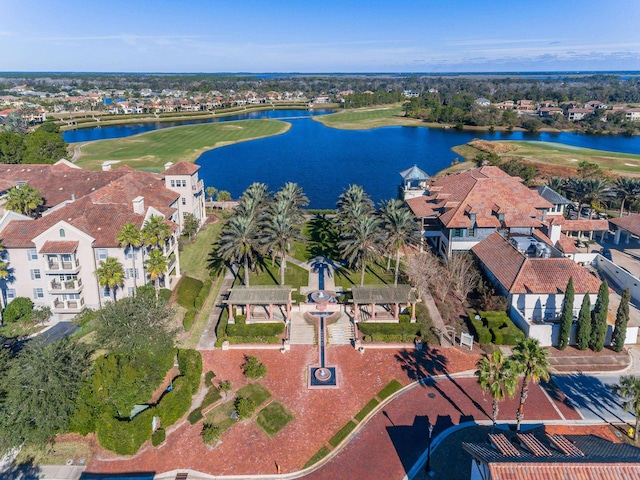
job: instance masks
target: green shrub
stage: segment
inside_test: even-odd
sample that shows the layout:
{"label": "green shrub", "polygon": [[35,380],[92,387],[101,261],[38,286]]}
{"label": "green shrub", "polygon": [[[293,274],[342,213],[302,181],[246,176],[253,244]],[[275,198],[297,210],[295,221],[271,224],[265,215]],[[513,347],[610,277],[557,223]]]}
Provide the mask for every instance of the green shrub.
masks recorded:
{"label": "green shrub", "polygon": [[258,358],[254,356],[245,356],[245,362],[242,367],[244,375],[248,378],[260,378],[265,376],[267,372],[267,366],[260,362]]}
{"label": "green shrub", "polygon": [[476,320],[474,312],[470,312],[469,316],[471,324],[475,339],[478,343],[485,344],[491,343],[492,339],[492,335],[488,328],[485,325],[482,319]]}
{"label": "green shrub", "polygon": [[190,424],[192,425],[196,423],[202,419],[203,417],[202,411],[202,407],[199,407],[190,412],[187,418]]}
{"label": "green shrub", "polygon": [[226,340],[227,335],[226,331],[228,324],[228,308],[224,308],[221,313],[216,329],[216,335],[217,339],[215,345],[216,347],[220,347],[225,339]]}
{"label": "green shrub", "polygon": [[258,337],[246,336],[234,336],[230,337],[228,336],[221,339],[227,341],[231,344],[280,344],[282,339],[276,336],[270,336],[266,337],[262,336]]}
{"label": "green shrub", "polygon": [[222,392],[227,392],[232,390],[232,382],[229,380],[224,380],[226,381],[221,381],[219,385],[219,390]]}
{"label": "green shrub", "polygon": [[402,384],[398,381],[394,379],[381,390],[377,395],[380,400],[384,400],[385,399],[402,388]]}
{"label": "green shrub", "polygon": [[255,402],[251,399],[246,397],[237,397],[234,403],[235,411],[237,412],[239,419],[245,419],[250,418],[254,414],[257,407]]}
{"label": "green shrub", "polygon": [[478,314],[482,318],[476,321],[474,312],[469,313],[470,320],[476,339],[479,343],[486,344],[493,343],[497,345],[515,345],[524,338],[524,334],[510,319],[505,311],[479,311]]}
{"label": "green shrub", "polygon": [[120,455],[132,455],[136,453],[144,442],[149,439],[152,433],[152,419],[155,414],[155,408],[149,408],[131,420],[120,420],[105,412],[96,422],[96,427],[98,438],[101,446]]}
{"label": "green shrub", "polygon": [[164,428],[159,428],[152,434],[151,438],[152,444],[155,447],[159,445],[165,441],[166,435]]}
{"label": "green shrub", "polygon": [[187,310],[184,315],[183,320],[183,327],[185,332],[189,331],[193,325],[195,318],[196,313],[195,310]]}
{"label": "green shrub", "polygon": [[163,396],[161,401],[155,407],[156,414],[161,420],[161,424],[166,427],[172,425],[180,419],[189,409],[192,403],[192,391],[191,386],[188,381],[187,377],[180,377],[173,381],[173,386],[172,390]]}
{"label": "green shrub", "polygon": [[187,309],[195,309],[195,300],[203,286],[203,281],[186,276],[181,280],[177,290],[177,303]]}
{"label": "green shrub", "polygon": [[334,448],[338,446],[351,432],[356,426],[356,422],[350,421],[335,435],[329,440],[329,444]]}
{"label": "green shrub", "polygon": [[212,371],[210,370],[206,372],[205,377],[205,384],[208,386],[212,384],[212,380],[216,377],[216,374]]}
{"label": "green shrub", "polygon": [[262,337],[277,336],[283,334],[286,326],[282,323],[259,323],[257,324],[228,324],[226,328],[226,334],[231,337],[235,336],[242,337]]}
{"label": "green shrub", "polygon": [[215,443],[219,439],[223,432],[223,429],[218,425],[213,424],[209,423],[205,423],[202,430],[201,435],[205,444],[209,445]]}
{"label": "green shrub", "polygon": [[168,303],[172,295],[172,290],[164,288],[161,288],[159,292],[159,297],[165,304]]}
{"label": "green shrub", "polygon": [[212,281],[209,279],[204,282],[202,287],[200,291],[195,299],[194,304],[196,311],[200,310],[204,304],[207,298],[212,286]]}
{"label": "green shrub", "polygon": [[210,386],[202,402],[201,408],[205,408],[211,405],[220,399],[221,397],[220,391],[214,386]]}
{"label": "green shrub", "polygon": [[10,302],[6,307],[3,313],[3,321],[7,323],[12,323],[29,319],[34,306],[33,302],[29,298],[23,297],[17,297]]}
{"label": "green shrub", "polygon": [[412,342],[416,336],[421,336],[423,325],[415,323],[409,323],[377,322],[373,323],[365,322],[358,322],[358,328],[363,334],[368,335],[376,339],[378,335],[398,335],[406,337]]}
{"label": "green shrub", "polygon": [[190,393],[193,395],[198,392],[202,373],[202,358],[200,353],[195,350],[190,350],[178,349],[178,363],[181,374],[186,378],[190,387]]}

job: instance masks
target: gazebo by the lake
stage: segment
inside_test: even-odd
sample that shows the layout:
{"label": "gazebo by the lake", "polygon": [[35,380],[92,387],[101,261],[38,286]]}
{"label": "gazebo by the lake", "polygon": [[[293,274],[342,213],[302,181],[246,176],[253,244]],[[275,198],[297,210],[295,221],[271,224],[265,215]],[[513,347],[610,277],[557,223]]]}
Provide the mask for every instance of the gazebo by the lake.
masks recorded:
{"label": "gazebo by the lake", "polygon": [[396,286],[379,285],[362,287],[356,286],[352,287],[354,320],[360,321],[398,322],[401,311],[405,308],[410,309],[410,318],[411,322],[416,322],[415,307],[419,299],[415,289],[410,285],[403,284]]}
{"label": "gazebo by the lake", "polygon": [[277,322],[285,322],[290,319],[291,314],[292,302],[291,293],[293,289],[291,285],[284,285],[280,286],[255,286],[251,287],[243,286],[234,287],[230,291],[227,302],[229,317],[229,323],[235,323],[234,316],[234,307],[241,309],[242,314],[246,315],[246,323]]}

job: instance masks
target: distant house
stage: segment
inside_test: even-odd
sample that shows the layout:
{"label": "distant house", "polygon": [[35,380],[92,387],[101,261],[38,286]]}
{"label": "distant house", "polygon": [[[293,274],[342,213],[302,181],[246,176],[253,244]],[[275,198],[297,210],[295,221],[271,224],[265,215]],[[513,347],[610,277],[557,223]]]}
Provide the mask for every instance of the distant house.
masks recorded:
{"label": "distant house", "polygon": [[625,119],[628,121],[640,121],[640,108],[629,108],[624,110],[625,114]]}
{"label": "distant house", "polygon": [[557,107],[543,107],[538,110],[538,112],[539,116],[543,118],[548,118],[552,117],[556,115],[561,115],[563,114],[563,110],[561,108]]}
{"label": "distant house", "polygon": [[407,98],[411,98],[418,97],[420,94],[420,92],[415,90],[404,90],[403,92],[403,96]]}
{"label": "distant house", "polygon": [[584,104],[584,108],[597,109],[606,109],[607,105],[601,102],[596,100],[592,100]]}
{"label": "distant house", "polygon": [[505,101],[503,102],[495,103],[493,106],[498,109],[507,110],[513,110],[515,107],[515,102],[511,101]]}
{"label": "distant house", "polygon": [[491,105],[491,103],[489,99],[481,97],[475,100],[475,104],[481,106],[486,107]]}
{"label": "distant house", "polygon": [[568,119],[571,121],[579,121],[584,119],[588,115],[593,113],[594,109],[590,108],[570,108],[568,111]]}

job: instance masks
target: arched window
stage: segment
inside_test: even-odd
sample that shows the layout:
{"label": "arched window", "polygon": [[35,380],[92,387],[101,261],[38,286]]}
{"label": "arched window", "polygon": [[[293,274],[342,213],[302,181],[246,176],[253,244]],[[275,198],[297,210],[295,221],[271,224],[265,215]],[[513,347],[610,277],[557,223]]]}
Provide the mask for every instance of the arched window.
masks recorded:
{"label": "arched window", "polygon": [[62,238],[66,237],[65,236],[65,230],[61,228],[59,231],[59,236]]}

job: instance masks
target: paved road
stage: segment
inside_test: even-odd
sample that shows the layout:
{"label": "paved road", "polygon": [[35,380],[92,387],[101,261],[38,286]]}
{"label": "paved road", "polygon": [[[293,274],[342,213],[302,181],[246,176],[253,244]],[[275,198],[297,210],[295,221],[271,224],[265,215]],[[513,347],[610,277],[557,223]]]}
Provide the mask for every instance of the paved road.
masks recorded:
{"label": "paved road", "polygon": [[46,345],[50,344],[57,341],[67,337],[74,333],[78,328],[78,327],[69,322],[60,322],[38,336],[44,343]]}

